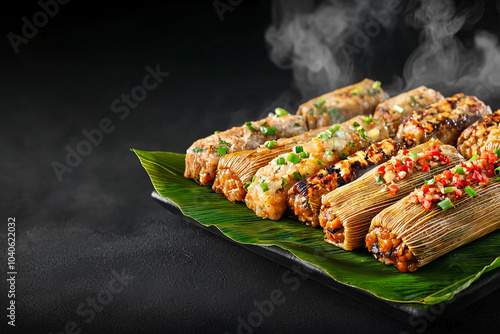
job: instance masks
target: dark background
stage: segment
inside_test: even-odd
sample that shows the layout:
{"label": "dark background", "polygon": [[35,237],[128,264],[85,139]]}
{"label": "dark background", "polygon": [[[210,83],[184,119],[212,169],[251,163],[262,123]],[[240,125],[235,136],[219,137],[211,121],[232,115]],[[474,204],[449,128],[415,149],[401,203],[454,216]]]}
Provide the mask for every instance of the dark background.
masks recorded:
{"label": "dark background", "polygon": [[[239,316],[245,317],[256,309],[252,302],[266,300],[274,289],[289,290],[280,278],[287,269],[189,224],[151,199],[152,185],[130,148],[182,152],[195,140],[250,119],[258,119],[278,105],[294,110],[305,98],[293,82],[293,71],[278,68],[269,58],[264,34],[271,21],[271,2],[245,0],[220,20],[211,1],[169,2],[160,5],[152,1],[104,5],[96,1],[73,1],[60,6],[58,14],[15,54],[6,36],[10,32],[20,33],[22,16],[30,17],[40,9],[36,2],[7,1],[2,3],[0,82],[2,163],[0,203],[3,223],[0,227],[2,269],[6,266],[7,217],[16,217],[17,307],[15,333],[59,333],[71,321],[76,321],[80,330],[87,333],[110,332],[132,333],[147,332],[236,332]],[[286,294],[286,301],[254,332],[411,332],[422,327],[413,327],[310,280],[305,280],[297,291]],[[367,76],[389,83],[402,74],[404,61],[419,43],[420,29],[406,26],[402,20],[393,35],[376,37],[384,47],[370,57],[371,68],[360,67],[365,55],[356,56],[353,61],[360,66],[356,78]],[[496,330],[500,324],[500,289],[458,313],[429,324],[429,331],[480,332]],[[64,163],[67,145],[74,148],[84,137],[81,131],[95,129],[103,118],[112,119],[115,129],[59,183],[51,164],[55,161]],[[141,83],[147,67],[157,66],[170,75],[121,121],[111,110],[111,102]],[[78,305],[89,297],[95,297],[121,268],[135,278],[87,325],[75,312]],[[465,26],[458,34],[466,46],[470,45],[474,31],[481,29],[497,34],[500,21],[496,2],[490,1],[480,21]],[[2,278],[1,307],[5,312],[7,286]],[[495,109],[498,105],[492,96],[486,100]],[[460,2],[465,8],[474,2]],[[3,314],[2,327],[8,322]]]}

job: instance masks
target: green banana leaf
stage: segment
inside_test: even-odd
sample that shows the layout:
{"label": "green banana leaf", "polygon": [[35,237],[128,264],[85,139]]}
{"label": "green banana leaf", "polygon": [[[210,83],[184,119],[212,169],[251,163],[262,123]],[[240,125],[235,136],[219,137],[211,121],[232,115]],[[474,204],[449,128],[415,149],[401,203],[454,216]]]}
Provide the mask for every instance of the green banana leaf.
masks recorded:
{"label": "green banana leaf", "polygon": [[206,226],[214,225],[227,236],[240,243],[264,245],[276,245],[289,251],[297,257],[322,269],[337,281],[369,292],[378,297],[393,302],[431,305],[452,299],[455,294],[467,288],[484,273],[494,270],[498,272],[500,265],[500,230],[491,233],[440,258],[412,273],[401,273],[395,268],[387,266],[374,259],[372,255],[365,250],[347,252],[323,241],[323,234],[321,230],[307,226],[291,219],[283,218],[278,221],[265,220],[258,217],[242,203],[237,204],[227,201],[207,187],[200,186],[192,180],[183,176],[186,155],[167,152],[149,152],[131,149],[136,153],[147,172],[157,192],[177,204],[183,213]]}

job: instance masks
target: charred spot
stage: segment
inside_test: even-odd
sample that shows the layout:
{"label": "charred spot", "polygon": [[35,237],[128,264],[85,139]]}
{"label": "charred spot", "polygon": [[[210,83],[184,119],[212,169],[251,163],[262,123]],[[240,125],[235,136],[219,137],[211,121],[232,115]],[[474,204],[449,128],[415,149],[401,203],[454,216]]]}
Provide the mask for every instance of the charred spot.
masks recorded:
{"label": "charred spot", "polygon": [[341,230],[343,228],[336,228],[334,229],[328,229],[328,232],[332,234],[334,234]]}
{"label": "charred spot", "polygon": [[334,165],[331,166],[325,169],[327,173],[327,175],[331,175],[335,174],[339,175],[340,173],[340,169],[338,168]]}
{"label": "charred spot", "polygon": [[[333,179],[334,175],[331,175],[327,178],[325,178],[320,182],[324,185],[329,185],[327,184],[331,183],[332,179]],[[336,173],[335,175],[337,175]]]}
{"label": "charred spot", "polygon": [[381,154],[384,159],[385,161],[386,159],[386,161],[390,159],[390,157],[385,153],[383,149],[381,149],[381,148],[376,151]]}
{"label": "charred spot", "polygon": [[456,109],[458,101],[458,99],[454,99],[450,101],[448,99],[448,103],[449,102],[452,109]]}
{"label": "charred spot", "polygon": [[389,110],[385,109],[387,108],[382,107],[381,106],[378,110],[383,113],[388,114],[389,114]]}
{"label": "charred spot", "polygon": [[298,192],[304,196],[307,196],[308,190],[312,185],[308,182],[307,183],[307,179],[304,179],[300,181],[293,187],[295,188],[299,191]]}
{"label": "charred spot", "polygon": [[344,178],[340,177],[339,177],[337,181],[337,187],[340,187],[346,184],[347,184],[347,183]]}

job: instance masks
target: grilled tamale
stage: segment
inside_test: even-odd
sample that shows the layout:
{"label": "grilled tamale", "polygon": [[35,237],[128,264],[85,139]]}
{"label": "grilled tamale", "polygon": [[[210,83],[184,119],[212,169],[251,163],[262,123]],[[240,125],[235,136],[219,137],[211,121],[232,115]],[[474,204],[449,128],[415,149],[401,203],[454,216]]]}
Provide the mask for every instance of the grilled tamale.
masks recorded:
{"label": "grilled tamale", "polygon": [[405,92],[382,102],[377,106],[373,117],[377,119],[381,118],[386,122],[389,132],[391,138],[395,137],[399,126],[405,117],[411,116],[415,112],[424,110],[427,106],[445,98],[440,93],[432,89],[430,89],[424,86],[420,86],[412,90]]}
{"label": "grilled tamale", "polygon": [[491,113],[491,109],[474,96],[466,96],[462,92],[453,96],[437,102],[429,106],[423,111],[419,111],[404,119],[399,127],[397,135],[398,141],[404,144],[408,147],[412,147],[427,142],[430,138],[438,139],[446,144],[455,145],[458,138],[461,132],[474,122],[484,116]]}
{"label": "grilled tamale", "polygon": [[363,81],[334,91],[308,101],[303,104],[298,108],[297,115],[303,115],[307,120],[309,127],[321,127],[348,120],[358,115],[368,115],[373,113],[375,106],[388,98],[388,94],[381,89],[380,81],[375,82],[369,79],[364,79]]}
{"label": "grilled tamale", "polygon": [[366,245],[369,251],[383,263],[396,266],[401,272],[414,271],[456,248],[461,246],[497,229],[500,228],[500,177],[496,176],[494,171],[499,165],[500,149],[497,154],[487,151],[473,161],[465,162],[434,177],[433,184],[424,185],[417,189],[413,193],[379,213],[372,221],[369,232],[366,237]]}
{"label": "grilled tamale", "polygon": [[411,193],[417,185],[448,168],[463,160],[454,147],[445,145],[438,141],[431,141],[408,150],[400,150],[397,155],[371,172],[365,174],[357,180],[323,196],[319,222],[324,229],[326,241],[346,250],[351,250],[363,247],[365,243],[364,239],[373,217],[385,208]]}
{"label": "grilled tamale", "polygon": [[459,137],[457,147],[459,151],[466,159],[470,159],[475,154],[481,154],[483,150],[494,150],[500,148],[500,110],[498,110],[491,115],[487,115],[467,128]]}

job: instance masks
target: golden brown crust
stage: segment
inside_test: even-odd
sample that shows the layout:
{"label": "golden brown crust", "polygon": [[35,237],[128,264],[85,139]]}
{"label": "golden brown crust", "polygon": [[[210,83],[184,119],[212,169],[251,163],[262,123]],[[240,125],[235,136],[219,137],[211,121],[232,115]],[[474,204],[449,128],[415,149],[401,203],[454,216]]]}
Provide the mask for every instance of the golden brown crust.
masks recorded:
{"label": "golden brown crust", "polygon": [[376,109],[373,117],[376,119],[383,119],[387,124],[390,137],[395,137],[399,126],[405,117],[411,116],[415,111],[423,111],[428,106],[444,98],[440,93],[432,89],[430,89],[424,86],[421,86],[414,89],[391,98],[384,101],[379,104]]}
{"label": "golden brown crust", "polygon": [[[388,98],[388,94],[381,88],[373,89],[374,81],[369,79],[364,79],[363,81],[334,91],[308,101],[302,104],[297,111],[297,115],[301,115],[306,118],[309,128],[316,128],[331,125],[336,122],[342,122],[352,118],[357,115],[368,115],[374,112],[376,106],[381,102]],[[314,105],[320,98],[324,98],[325,102],[319,109]]]}
{"label": "golden brown crust", "polygon": [[411,116],[403,120],[399,128],[397,135],[398,140],[409,148],[426,142],[432,138],[441,140],[445,144],[455,145],[460,133],[467,127],[483,116],[491,113],[491,109],[474,96],[466,96],[462,92],[453,96],[437,102],[428,107],[423,111],[418,111]]}
{"label": "golden brown crust", "polygon": [[[218,147],[222,146],[223,150],[227,149],[227,154],[240,151],[255,149],[269,140],[276,140],[282,137],[291,137],[306,132],[307,128],[302,117],[293,115],[288,115],[280,117],[271,116],[256,122],[252,122],[253,131],[246,125],[232,128],[196,141],[187,149],[186,156],[185,177],[194,179],[199,183],[203,185],[207,185],[214,180],[217,167],[221,155],[218,151]],[[259,129],[265,122],[266,126],[271,126],[276,128],[276,134],[272,135],[264,135]]]}
{"label": "golden brown crust", "polygon": [[484,150],[494,150],[500,148],[500,110],[498,110],[491,115],[487,115],[467,128],[459,137],[457,146],[459,151],[466,159],[470,159],[474,154],[481,155]]}

